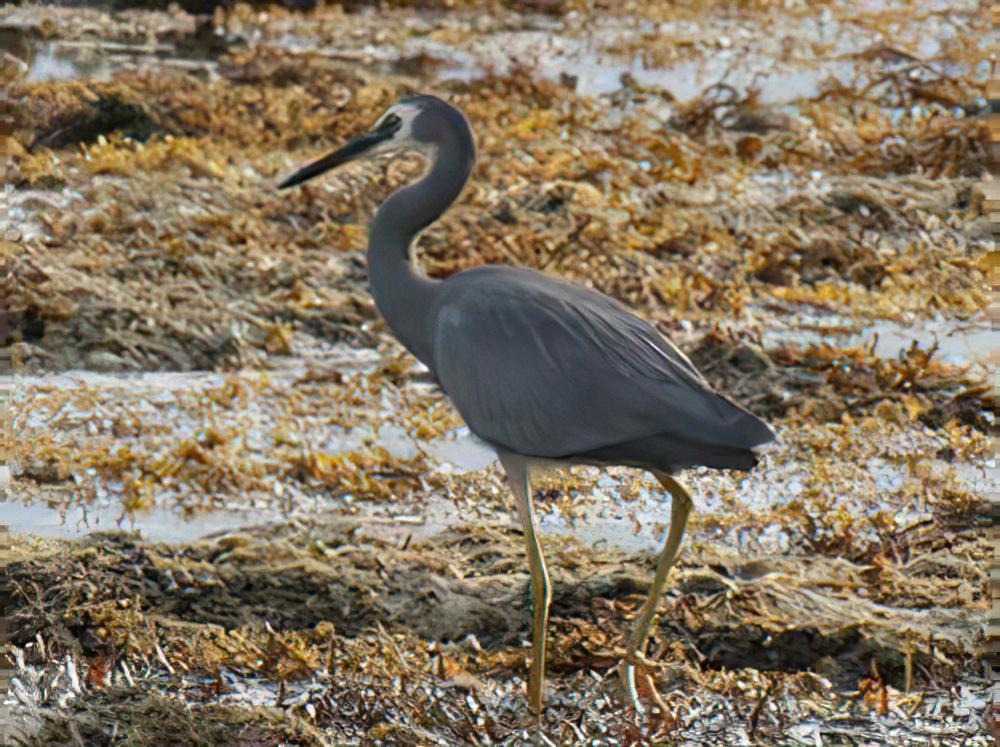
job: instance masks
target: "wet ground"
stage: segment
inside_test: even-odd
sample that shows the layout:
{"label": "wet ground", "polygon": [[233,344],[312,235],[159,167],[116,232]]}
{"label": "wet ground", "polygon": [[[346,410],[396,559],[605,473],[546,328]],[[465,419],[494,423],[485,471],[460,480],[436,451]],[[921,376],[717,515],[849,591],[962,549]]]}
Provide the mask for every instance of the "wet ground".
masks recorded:
{"label": "wet ground", "polygon": [[613,670],[645,589],[670,509],[653,481],[631,471],[580,469],[541,477],[535,493],[555,583],[546,734],[556,744],[986,744],[978,651],[988,549],[979,525],[984,497],[996,487],[984,255],[990,238],[981,189],[988,17],[976,4],[870,3],[847,12],[837,5],[625,4],[614,11],[572,2],[294,10],[240,6],[211,15],[17,6],[0,10],[0,151],[0,391],[6,398],[3,520],[14,537],[0,591],[9,599],[17,677],[8,705],[27,744],[519,744],[523,736],[530,608],[527,572],[509,495],[497,466],[378,318],[365,288],[364,231],[374,205],[421,168],[416,158],[352,169],[291,193],[273,189],[281,174],[361,129],[399,96],[417,90],[443,94],[468,113],[481,160],[461,201],[420,239],[421,262],[435,276],[491,261],[532,266],[588,283],[629,303],[687,350],[708,379],[773,423],[781,436],[752,474],[690,471],[697,510],[648,654],[664,704],[639,717],[622,702]]}

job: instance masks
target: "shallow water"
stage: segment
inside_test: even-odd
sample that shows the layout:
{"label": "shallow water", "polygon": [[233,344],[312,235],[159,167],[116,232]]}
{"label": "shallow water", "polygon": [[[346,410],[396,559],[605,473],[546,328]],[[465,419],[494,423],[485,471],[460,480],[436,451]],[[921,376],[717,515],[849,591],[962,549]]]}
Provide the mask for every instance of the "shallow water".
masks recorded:
{"label": "shallow water", "polygon": [[742,57],[731,48],[662,65],[650,64],[641,53],[625,54],[616,52],[614,36],[598,41],[551,35],[540,30],[496,34],[485,40],[472,51],[420,43],[412,49],[411,54],[426,54],[442,60],[440,77],[444,79],[471,80],[483,77],[488,73],[505,74],[516,65],[526,64],[537,76],[551,80],[569,82],[578,95],[598,97],[610,94],[622,88],[626,76],[643,88],[661,92],[671,99],[685,101],[695,98],[712,85],[723,82],[737,90],[744,90],[753,85],[760,88],[760,102],[770,104],[784,104],[818,95],[822,81],[829,77],[848,79],[854,72],[854,64],[848,61],[838,61],[818,66],[814,64],[775,70],[772,61],[754,55],[750,58]]}
{"label": "shallow water", "polygon": [[925,350],[936,345],[938,357],[944,362],[958,365],[986,363],[996,344],[996,334],[985,317],[978,317],[967,321],[938,318],[908,324],[887,320],[878,320],[865,326],[848,318],[837,316],[811,316],[804,313],[777,319],[775,325],[760,334],[765,349],[789,344],[804,347],[825,343],[846,348],[873,346],[875,356],[886,359],[894,359],[914,344]]}
{"label": "shallow water", "polygon": [[114,78],[120,71],[128,69],[161,69],[165,67],[178,67],[193,72],[209,70],[213,65],[202,54],[194,53],[182,54],[174,46],[166,44],[124,44],[107,41],[94,42],[61,40],[42,40],[25,37],[23,33],[7,29],[0,29],[0,53],[5,52],[21,61],[25,82],[33,83],[81,81],[105,82]]}
{"label": "shallow water", "polygon": [[[398,43],[358,45],[355,39],[329,46],[300,30],[269,35],[265,29],[257,29],[238,42],[281,48],[296,53],[318,54],[387,69],[407,59],[424,58],[434,62],[434,74],[438,79],[471,81],[492,74],[505,74],[518,65],[532,71],[533,76],[570,84],[580,96],[605,96],[622,88],[626,77],[645,89],[662,93],[667,100],[688,101],[721,82],[741,92],[756,87],[761,104],[782,105],[817,96],[829,79],[847,83],[865,70],[857,55],[886,46],[885,38],[852,17],[843,18],[828,9],[795,17],[790,26],[767,35],[751,31],[740,17],[713,19],[713,34],[707,35],[691,21],[661,22],[611,17],[583,26],[575,12],[561,19],[525,15],[520,28],[479,33],[476,14],[455,14],[452,30],[468,36],[468,40],[443,42],[428,33],[419,14],[408,20],[415,33]],[[121,69],[171,66],[211,74],[223,45],[179,48],[171,44],[143,44],[33,39],[24,32],[15,12],[12,26],[0,29],[0,50],[22,61],[29,82],[111,79]],[[894,45],[919,59],[932,62],[943,52],[939,39],[947,37],[948,19],[923,18],[916,36],[903,19],[884,20],[878,25],[891,33]],[[913,12],[938,13],[931,3],[918,3]],[[881,10],[874,1],[860,13],[877,14]],[[909,62],[903,57],[881,63],[888,67]],[[942,26],[942,34],[928,33],[928,24]],[[973,75],[985,79],[989,69],[977,68]],[[946,69],[949,75],[968,72]],[[818,59],[813,47],[824,50]]]}
{"label": "shallow water", "polygon": [[[0,503],[0,520],[15,533],[60,538],[80,537],[95,531],[136,531],[153,541],[184,542],[256,525],[292,520],[310,524],[342,510],[333,501],[316,501],[287,513],[268,508],[235,508],[198,511],[190,515],[168,508],[157,508],[125,516],[115,504],[54,509],[42,504]],[[540,532],[574,537],[586,545],[604,545],[630,552],[655,550],[662,545],[670,514],[670,497],[648,484],[640,488],[635,499],[622,499],[622,471],[601,474],[594,490],[575,499],[570,516],[554,506],[538,506]],[[810,465],[791,463],[769,468],[738,479],[705,470],[693,470],[684,477],[696,500],[698,515],[725,516],[735,495],[741,510],[766,511],[802,499]],[[517,523],[512,506],[510,512],[460,505],[443,496],[432,493],[418,505],[352,503],[361,517],[372,516],[380,533],[407,534],[418,540],[455,527],[483,522]],[[912,477],[905,464],[872,458],[866,466],[870,485],[857,485],[858,491],[887,496],[883,501],[862,500],[865,511],[889,510],[900,525],[917,524],[931,516],[926,505],[895,505],[887,501]],[[493,462],[493,454],[467,436],[453,441],[438,440],[422,447],[440,457],[439,469],[459,471],[476,470]],[[724,537],[714,533],[714,539],[723,539],[749,555],[787,551],[790,538],[778,527],[758,527],[746,532],[732,530]],[[932,461],[928,466],[940,474],[951,470],[974,490],[984,495],[1000,486],[1000,475],[994,464],[980,466]],[[405,455],[417,445],[390,436],[381,442]],[[844,495],[841,502],[847,508],[854,496]]]}
{"label": "shallow water", "polygon": [[129,516],[123,515],[120,507],[110,506],[100,507],[84,506],[56,509],[40,503],[26,504],[9,501],[0,503],[0,518],[13,535],[27,534],[58,539],[73,539],[95,532],[120,531],[138,531],[143,536],[154,541],[177,543],[191,542],[209,535],[260,524],[280,518],[275,512],[221,511],[204,511],[190,517],[169,509],[153,509]]}
{"label": "shallow water", "polygon": [[[641,487],[635,500],[622,500],[621,470],[600,475],[596,489],[580,497],[570,516],[554,506],[536,505],[541,533],[575,538],[586,546],[604,546],[628,552],[653,552],[663,546],[670,516],[670,497],[653,485]],[[423,539],[458,526],[487,522],[518,525],[511,501],[511,511],[470,510],[434,493],[417,507],[362,506],[362,512],[378,519],[378,531]],[[802,498],[808,464],[791,464],[740,479],[736,485],[741,507],[765,511]],[[704,470],[694,470],[684,477],[695,498],[698,516],[723,516],[729,510],[723,496],[733,488],[733,479]],[[715,536],[748,556],[787,552],[791,538],[779,527],[767,526]],[[984,495],[1000,487],[1000,475],[995,468],[965,464],[952,465],[938,460],[929,464],[940,475],[951,469],[973,489]],[[889,496],[912,478],[905,466],[873,458],[867,465],[874,493]],[[211,528],[188,537],[193,538],[286,517],[260,512],[210,512]],[[185,520],[162,511],[150,517],[137,517],[135,527],[154,540],[181,541],[171,535],[190,531],[176,524]],[[866,511],[891,510],[900,525],[918,524],[933,515],[922,505],[899,506],[878,501]],[[313,514],[298,511],[296,517],[306,522],[323,520],[321,510]],[[443,460],[442,468],[477,469],[468,462],[456,465]],[[493,461],[493,453],[486,453],[483,467]],[[438,442],[442,447],[460,442]],[[455,452],[470,447],[458,445]]]}
{"label": "shallow water", "polygon": [[[111,485],[97,487],[93,504],[56,510],[43,503],[0,503],[0,521],[16,533],[66,538],[101,530],[136,530],[154,541],[181,542],[254,524],[290,520],[316,521],[329,512],[343,510],[342,502],[304,494],[294,486],[281,486],[290,497],[283,511],[252,503],[219,509],[199,510],[192,518],[175,509],[176,496],[165,490],[154,509],[124,517]],[[575,498],[570,518],[552,506],[539,507],[542,532],[571,535],[588,545],[606,543],[631,552],[659,547],[669,514],[669,498],[648,486],[640,489],[637,500],[622,500],[621,479],[628,479],[619,473],[601,475],[593,494]],[[0,387],[18,390],[77,390],[81,388],[122,393],[131,410],[169,426],[177,437],[198,432],[205,425],[177,406],[177,397],[223,386],[228,376],[210,372],[113,374],[75,371],[37,376],[0,377]],[[960,323],[937,320],[912,327],[884,321],[859,330],[845,320],[801,318],[801,326],[767,332],[762,336],[767,347],[788,342],[801,345],[827,340],[842,345],[869,343],[877,333],[876,355],[895,356],[915,340],[923,347],[938,339],[942,356],[955,362],[973,361],[984,349],[989,330],[982,321]],[[347,430],[335,425],[302,433],[324,453],[337,454],[376,444],[405,461],[425,453],[435,469],[447,473],[477,472],[495,461],[494,452],[461,427],[447,438],[417,441],[398,425],[386,423],[376,427],[360,424]],[[763,469],[741,478],[694,469],[686,478],[697,498],[700,514],[724,515],[734,494],[745,509],[762,510],[795,500],[802,491],[808,465],[785,461],[776,466],[766,461]],[[514,521],[513,516],[492,510],[470,510],[441,495],[430,495],[425,502],[397,506],[350,501],[353,510],[379,517],[420,538],[454,526],[479,521]],[[243,372],[239,378],[267,377],[271,382],[293,382],[311,369],[368,372],[381,359],[374,351],[332,346],[307,358],[280,358],[272,372]],[[872,459],[865,471],[872,491],[889,495],[911,477],[903,464]],[[20,419],[19,427],[43,429],[55,422],[66,428],[86,422],[94,415],[63,404],[56,413],[40,408]],[[266,400],[251,399],[241,415],[253,423],[245,438],[249,449],[275,426]],[[758,532],[753,537],[730,536],[736,546],[780,551],[789,541],[780,531]],[[961,478],[983,492],[997,479],[967,465],[957,465]],[[921,519],[920,507],[895,507],[915,521]],[[159,403],[146,414],[142,403]]]}

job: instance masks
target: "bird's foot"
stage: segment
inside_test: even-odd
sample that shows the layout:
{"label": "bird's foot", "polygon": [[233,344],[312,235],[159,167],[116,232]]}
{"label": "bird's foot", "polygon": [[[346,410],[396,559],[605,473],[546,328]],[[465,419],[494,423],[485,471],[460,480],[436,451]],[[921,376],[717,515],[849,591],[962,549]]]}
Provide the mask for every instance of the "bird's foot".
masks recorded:
{"label": "bird's foot", "polygon": [[626,656],[621,662],[618,668],[619,674],[625,694],[637,714],[645,713],[646,709],[641,702],[637,686],[637,668],[639,671],[638,680],[643,690],[647,690],[652,702],[665,713],[669,710],[655,686],[654,679],[652,673],[659,669],[658,665],[650,661],[640,654],[636,653]]}

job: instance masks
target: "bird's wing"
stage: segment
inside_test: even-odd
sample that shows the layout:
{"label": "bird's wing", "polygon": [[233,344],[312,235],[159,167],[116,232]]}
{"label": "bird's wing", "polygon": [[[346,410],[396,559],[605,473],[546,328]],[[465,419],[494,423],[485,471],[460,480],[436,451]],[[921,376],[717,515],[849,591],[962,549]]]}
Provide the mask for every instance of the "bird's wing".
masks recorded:
{"label": "bird's wing", "polygon": [[773,436],[766,423],[712,391],[685,355],[649,325],[603,294],[534,272],[504,268],[481,269],[452,276],[433,317],[434,363],[437,377],[473,432],[500,447],[531,456],[558,458],[659,434],[708,445],[748,448],[770,441]]}

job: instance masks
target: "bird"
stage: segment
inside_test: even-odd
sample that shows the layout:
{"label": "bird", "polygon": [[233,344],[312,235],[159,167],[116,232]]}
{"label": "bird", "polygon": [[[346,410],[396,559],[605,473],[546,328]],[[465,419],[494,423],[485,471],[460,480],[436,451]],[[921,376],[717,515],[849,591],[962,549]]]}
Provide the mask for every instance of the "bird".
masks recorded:
{"label": "bird", "polygon": [[510,484],[523,532],[531,578],[532,655],[527,686],[528,706],[537,730],[542,719],[546,633],[552,586],[539,536],[531,486],[532,471],[557,465],[625,466],[648,471],[671,497],[670,522],[648,594],[636,620],[617,671],[627,698],[638,713],[645,710],[636,688],[636,667],[653,667],[644,654],[669,573],[677,559],[694,501],[677,472],[694,466],[749,471],[759,462],[758,448],[774,440],[775,432],[765,421],[712,388],[678,346],[619,301],[596,290],[530,268],[484,264],[436,280],[419,271],[413,253],[417,235],[440,218],[459,197],[470,177],[477,156],[471,127],[463,112],[439,97],[423,94],[401,99],[389,107],[370,128],[335,151],[295,171],[277,185],[281,190],[296,186],[353,160],[406,151],[422,153],[428,163],[420,179],[397,190],[380,205],[371,221],[366,258],[370,290],[378,310],[396,339],[428,369],[474,435],[494,450]]}

